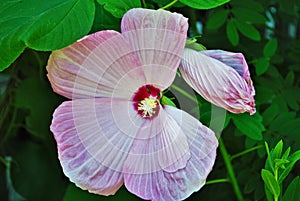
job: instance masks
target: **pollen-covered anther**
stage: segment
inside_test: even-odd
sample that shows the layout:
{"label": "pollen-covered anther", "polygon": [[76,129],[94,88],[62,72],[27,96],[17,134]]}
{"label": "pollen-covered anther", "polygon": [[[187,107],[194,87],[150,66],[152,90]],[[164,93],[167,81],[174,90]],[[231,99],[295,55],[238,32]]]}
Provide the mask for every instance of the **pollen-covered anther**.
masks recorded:
{"label": "pollen-covered anther", "polygon": [[143,116],[141,117],[146,118],[151,118],[155,113],[156,112],[155,109],[157,106],[157,101],[156,97],[149,96],[149,98],[146,98],[138,103],[138,108],[137,106],[138,111],[141,111]]}

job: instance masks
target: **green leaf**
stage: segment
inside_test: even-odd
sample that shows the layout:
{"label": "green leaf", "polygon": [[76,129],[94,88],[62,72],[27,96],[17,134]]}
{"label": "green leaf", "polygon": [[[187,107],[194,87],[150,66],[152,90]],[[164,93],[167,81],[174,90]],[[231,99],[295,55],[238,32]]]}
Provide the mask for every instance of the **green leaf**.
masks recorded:
{"label": "green leaf", "polygon": [[230,4],[235,8],[237,7],[238,8],[246,8],[250,10],[254,10],[258,12],[263,12],[265,9],[263,5],[259,2],[251,0],[242,0],[244,1],[238,0],[231,0]]}
{"label": "green leaf", "polygon": [[275,170],[277,168],[286,169],[285,165],[289,163],[291,161],[284,159],[276,159],[274,160],[275,166]]}
{"label": "green leaf", "polygon": [[97,0],[98,3],[105,6],[103,7],[115,17],[118,18],[122,18],[125,13],[129,10],[133,8],[137,8],[141,7],[141,5],[140,0]]}
{"label": "green leaf", "polygon": [[293,180],[289,185],[286,190],[283,196],[283,197],[282,201],[300,201],[300,190],[299,192],[300,186],[300,180],[299,176],[298,176],[293,179]]}
{"label": "green leaf", "polygon": [[282,156],[282,159],[288,159],[291,149],[289,146]]}
{"label": "green leaf", "polygon": [[257,75],[261,75],[265,73],[268,69],[270,65],[270,63],[268,59],[264,57],[259,58],[255,63],[255,65],[256,69],[255,67],[256,73]]}
{"label": "green leaf", "polygon": [[283,181],[288,175],[293,168],[296,162],[300,160],[300,150],[297,151],[290,155],[290,157],[288,159],[290,162],[288,166],[286,168],[281,174],[279,178],[279,183],[282,183]]}
{"label": "green leaf", "polygon": [[285,78],[285,84],[288,86],[292,86],[294,82],[295,78],[295,74],[294,71],[289,71],[289,72]]}
{"label": "green leaf", "polygon": [[231,19],[227,24],[226,29],[227,36],[229,40],[233,46],[237,46],[239,43],[239,37],[237,29],[235,25],[234,20]]}
{"label": "green leaf", "polygon": [[280,159],[282,154],[283,145],[283,141],[281,140],[280,140],[275,147],[271,152],[271,157],[273,161],[276,159]]}
{"label": "green leaf", "polygon": [[238,29],[242,34],[250,39],[251,39],[255,41],[260,41],[261,39],[260,33],[259,32],[253,25],[240,21],[236,20],[236,26]]}
{"label": "green leaf", "polygon": [[168,105],[176,108],[176,106],[174,102],[169,98],[166,96],[162,96],[161,100],[160,100],[162,105]]}
{"label": "green leaf", "polygon": [[116,18],[101,5],[97,3],[96,5],[95,18],[92,29],[91,30],[92,33],[96,32],[100,30],[115,30],[120,31],[120,18]]}
{"label": "green leaf", "polygon": [[26,124],[28,129],[32,131],[37,135],[42,138],[50,138],[49,134],[50,130],[49,129],[49,125],[51,124],[51,120],[52,114],[55,108],[61,101],[61,100],[57,95],[53,93],[50,87],[48,82],[41,81],[38,77],[30,77],[25,79],[18,88],[16,92],[16,103],[17,107],[21,108],[25,108],[29,110],[29,114],[26,118]]}
{"label": "green leaf", "polygon": [[263,113],[263,115],[262,113],[264,125],[269,125],[275,118],[278,114],[279,110],[278,112],[278,105],[276,104],[271,104]]}
{"label": "green leaf", "polygon": [[197,43],[197,39],[193,38],[189,38],[191,39],[187,39],[186,42],[185,48],[193,49],[194,50],[199,51],[206,50],[206,47],[199,43]]}
{"label": "green leaf", "polygon": [[179,1],[188,6],[196,9],[209,9],[217,7],[226,3],[230,1],[231,0],[200,0],[202,1],[196,0],[181,0]]}
{"label": "green leaf", "polygon": [[53,140],[49,141],[39,141],[35,143],[31,140],[25,140],[29,138],[23,138],[14,141],[10,146],[14,147],[13,153],[12,155],[14,160],[17,165],[17,168],[12,168],[12,178],[16,190],[29,201],[39,201],[43,200],[52,201],[58,201],[62,200],[63,195],[67,182],[66,178],[62,177],[63,173],[57,159],[57,153],[56,147]]}
{"label": "green leaf", "polygon": [[229,12],[229,10],[219,10],[215,12],[210,15],[206,25],[206,28],[212,30],[218,29],[220,27],[226,22]]}
{"label": "green leaf", "polygon": [[88,33],[91,29],[94,17],[95,6],[93,0],[54,0],[50,1],[30,0],[23,1],[19,0],[13,1],[4,1],[1,5],[2,9],[0,11],[0,56],[0,71],[8,67],[23,51],[27,47],[45,51],[57,49],[67,46]]}
{"label": "green leaf", "polygon": [[262,117],[257,113],[251,116],[247,113],[242,113],[244,114],[230,114],[230,116],[232,119],[235,125],[243,134],[252,139],[257,140],[262,140],[262,133],[265,129],[263,124],[262,123]]}
{"label": "green leaf", "polygon": [[261,14],[254,10],[249,9],[247,8],[243,8],[237,7],[233,9],[232,8],[232,13],[233,13],[237,20],[248,23],[257,23],[262,24],[266,22],[266,18]]}
{"label": "green leaf", "polygon": [[275,179],[273,174],[269,171],[265,169],[262,169],[261,174],[263,180],[268,190],[276,197],[278,197],[280,194],[280,187],[279,185]]}
{"label": "green leaf", "polygon": [[269,40],[265,46],[263,50],[264,56],[267,57],[272,57],[275,53],[277,49],[277,40],[278,39],[274,38],[270,40]]}

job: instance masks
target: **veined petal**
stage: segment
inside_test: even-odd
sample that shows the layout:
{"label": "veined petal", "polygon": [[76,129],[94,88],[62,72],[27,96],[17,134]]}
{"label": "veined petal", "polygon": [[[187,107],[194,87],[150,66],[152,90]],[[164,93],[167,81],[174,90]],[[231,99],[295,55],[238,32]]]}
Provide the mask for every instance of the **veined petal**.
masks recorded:
{"label": "veined petal", "polygon": [[254,98],[255,92],[251,80],[247,81],[233,68],[223,63],[216,59],[210,57],[201,52],[189,49],[185,49],[184,57],[179,68],[181,72],[182,76],[189,85],[198,93],[204,98],[217,106],[222,107],[233,113],[242,113],[247,111],[251,114],[255,113],[255,107]]}
{"label": "veined petal", "polygon": [[165,112],[163,108],[160,105],[159,114],[152,119],[145,119],[144,123],[138,132],[135,139],[129,155],[125,162],[123,172],[131,174],[145,174],[158,171],[162,169],[168,172],[173,172],[185,167],[187,162],[190,157],[189,148],[187,138],[184,132],[173,118],[172,116]]}
{"label": "veined petal", "polygon": [[[101,98],[97,99],[79,99],[62,103],[54,113],[51,128],[57,143],[59,158],[65,174],[73,182],[78,186],[91,192],[104,195],[114,194],[120,187],[123,183],[123,176],[122,171],[124,162],[128,154],[133,142],[135,133],[138,129],[140,125],[136,125],[140,122],[136,120],[134,125],[131,121],[134,117],[140,118],[132,108],[132,114],[128,109],[126,101],[114,100],[106,98]],[[127,111],[115,121],[113,112],[115,107],[123,108],[122,112]],[[127,128],[123,131],[119,127],[126,122]],[[130,135],[123,132],[127,129],[131,131]],[[116,121],[120,121],[122,117],[123,122],[117,124]],[[121,105],[124,107],[119,107]]]}
{"label": "veined petal", "polygon": [[246,61],[242,53],[234,53],[222,50],[207,50],[201,52],[208,56],[218,60],[230,67],[234,68],[239,74],[241,76],[248,82],[250,81],[250,74],[248,66]]}
{"label": "veined petal", "polygon": [[[144,85],[146,80],[141,65],[131,47],[121,34],[115,31],[101,31],[85,37],[71,45],[63,49],[54,51],[50,56],[47,67],[48,77],[55,92],[59,93],[59,94],[71,99],[101,97],[112,97],[112,93],[116,97],[120,97],[130,99],[132,95],[139,86]],[[123,85],[122,89],[117,88]]]}
{"label": "veined petal", "polygon": [[138,8],[136,9],[132,9],[126,13],[123,17],[121,25],[122,34],[130,43],[133,47],[143,65],[144,70],[147,78],[147,84],[151,84],[160,89],[163,90],[170,86],[175,77],[178,66],[182,57],[185,44],[188,26],[187,18],[183,17],[182,15],[163,10],[151,10]]}
{"label": "veined petal", "polygon": [[166,105],[166,112],[174,117],[175,121],[179,124],[186,135],[187,135],[190,146],[191,157],[184,168],[178,170],[173,172],[169,172],[162,170],[145,174],[136,174],[124,173],[124,179],[125,185],[129,191],[143,198],[143,199],[159,201],[179,201],[184,199],[191,195],[194,192],[199,190],[205,183],[206,179],[214,164],[218,142],[213,132],[204,126],[197,120],[188,114],[182,111]]}

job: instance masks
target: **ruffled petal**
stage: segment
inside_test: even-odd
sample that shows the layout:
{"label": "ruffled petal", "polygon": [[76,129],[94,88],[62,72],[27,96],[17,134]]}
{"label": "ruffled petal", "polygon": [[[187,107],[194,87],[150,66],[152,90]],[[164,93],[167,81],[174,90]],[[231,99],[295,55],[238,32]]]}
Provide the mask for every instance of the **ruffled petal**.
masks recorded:
{"label": "ruffled petal", "polygon": [[[59,158],[65,174],[73,182],[78,186],[91,192],[104,195],[114,194],[120,187],[123,183],[123,177],[122,170],[124,162],[128,154],[133,142],[135,133],[140,126],[138,120],[140,117],[131,105],[132,110],[128,112],[128,101],[113,100],[106,98],[100,98],[98,99],[79,99],[62,103],[54,113],[51,128],[57,143]],[[118,114],[114,114],[116,108],[122,112],[122,117]],[[127,128],[122,128],[125,124]],[[114,118],[118,115],[117,119]],[[134,118],[138,118],[136,121]]]}
{"label": "ruffled petal", "polygon": [[161,107],[157,116],[152,119],[146,119],[144,123],[138,132],[135,139],[129,155],[125,162],[123,172],[134,174],[144,174],[158,171],[162,169],[168,172],[173,172],[186,166],[187,161],[189,160],[190,156],[187,138],[184,132],[173,118],[172,116],[165,112],[163,108]]}
{"label": "ruffled petal", "polygon": [[167,106],[166,111],[168,114],[173,116],[175,120],[182,129],[188,138],[190,149],[191,157],[186,166],[185,167],[174,172],[169,172],[162,170],[145,174],[132,174],[124,173],[124,179],[125,185],[129,191],[147,200],[160,201],[179,201],[184,199],[191,195],[194,192],[199,190],[205,183],[206,179],[214,164],[218,142],[213,132],[204,126],[197,120],[188,114],[173,107]]}
{"label": "ruffled petal", "polygon": [[101,97],[112,97],[112,93],[116,97],[120,97],[129,99],[138,87],[145,84],[145,77],[141,65],[131,47],[121,34],[115,31],[101,31],[85,37],[71,45],[63,49],[54,51],[50,56],[47,67],[48,77],[55,92],[66,97],[71,99]]}
{"label": "ruffled petal", "polygon": [[247,111],[251,114],[255,113],[255,107],[254,98],[255,92],[251,80],[247,81],[233,68],[223,63],[216,59],[209,57],[200,51],[200,52],[193,50],[189,49],[185,49],[184,57],[179,68],[182,76],[189,85],[198,93],[204,98],[217,106],[222,107],[233,113],[242,113]]}
{"label": "ruffled petal", "polygon": [[151,10],[138,8],[136,9],[132,9],[124,15],[121,24],[121,29],[124,36],[130,43],[133,47],[143,65],[144,70],[147,78],[147,83],[163,90],[170,86],[175,77],[178,66],[182,57],[185,44],[188,26],[187,18],[183,17],[182,15],[163,10]]}

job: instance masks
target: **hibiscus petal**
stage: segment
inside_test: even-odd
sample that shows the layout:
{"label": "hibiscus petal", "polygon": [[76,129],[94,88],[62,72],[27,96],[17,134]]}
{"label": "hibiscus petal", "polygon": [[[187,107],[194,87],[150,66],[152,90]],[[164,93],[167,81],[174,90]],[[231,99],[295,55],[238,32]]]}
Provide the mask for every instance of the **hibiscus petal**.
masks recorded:
{"label": "hibiscus petal", "polygon": [[[140,126],[136,120],[134,125],[131,120],[134,118],[140,118],[132,106],[132,112],[128,111],[127,101],[113,100],[106,98],[100,98],[98,99],[79,99],[62,103],[54,113],[51,128],[57,143],[59,158],[65,174],[73,182],[78,186],[91,192],[104,195],[114,194],[120,187],[123,183],[123,177],[122,170],[124,162],[128,154],[134,138],[132,137]],[[130,135],[122,131],[119,126],[123,126],[119,123],[115,123],[122,118],[114,119],[113,108],[123,109],[122,111],[123,124],[126,122],[127,129],[131,131]],[[119,107],[121,105],[124,107]]]}
{"label": "hibiscus petal", "polygon": [[182,76],[189,85],[198,93],[204,98],[217,106],[222,107],[233,113],[242,113],[247,111],[251,114],[255,113],[255,107],[254,98],[255,92],[251,80],[249,80],[249,83],[242,77],[239,74],[235,69],[223,63],[216,59],[206,56],[204,53],[189,49],[185,49],[184,57],[179,68]]}
{"label": "hibiscus petal", "polygon": [[250,79],[250,74],[248,66],[243,54],[239,53],[234,53],[222,50],[207,50],[201,52],[208,56],[218,60],[230,67],[234,68],[239,74],[241,76],[248,82]]}
{"label": "hibiscus petal", "polygon": [[47,67],[48,73],[48,77],[55,92],[71,99],[82,98],[105,97],[110,97],[112,96],[130,98],[137,88],[145,83],[145,77],[139,61],[128,43],[121,34],[115,31],[101,31],[85,37],[71,45],[63,49],[54,51],[50,56]]}
{"label": "hibiscus petal", "polygon": [[134,174],[143,174],[151,172],[155,172],[163,169],[166,171],[171,172],[175,171],[186,166],[186,164],[190,157],[189,149],[187,139],[183,131],[171,115],[167,114],[162,107],[161,107],[157,116],[150,120],[146,119],[144,123],[138,132],[135,139],[129,155],[125,162],[123,172]]}
{"label": "hibiscus petal", "polygon": [[215,159],[218,142],[213,132],[204,126],[197,120],[188,114],[173,107],[167,106],[166,108],[166,112],[174,117],[175,121],[180,125],[182,129],[189,139],[191,156],[185,167],[174,172],[168,172],[161,170],[145,174],[136,174],[124,173],[124,179],[125,185],[129,191],[147,200],[164,201],[174,200],[175,201],[183,200],[189,196],[194,192],[199,190],[205,183],[207,176],[212,169]]}
{"label": "hibiscus petal", "polygon": [[147,83],[159,88],[163,90],[170,86],[175,77],[178,66],[182,57],[183,52],[186,40],[186,36],[188,27],[187,18],[183,17],[182,15],[163,10],[151,10],[138,8],[136,9],[132,9],[124,15],[121,24],[121,29],[124,36],[130,43],[133,47],[143,65],[144,70],[147,78]]}

